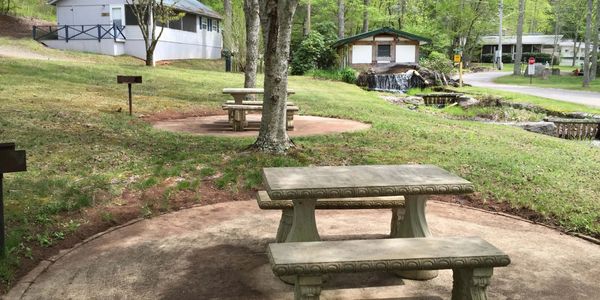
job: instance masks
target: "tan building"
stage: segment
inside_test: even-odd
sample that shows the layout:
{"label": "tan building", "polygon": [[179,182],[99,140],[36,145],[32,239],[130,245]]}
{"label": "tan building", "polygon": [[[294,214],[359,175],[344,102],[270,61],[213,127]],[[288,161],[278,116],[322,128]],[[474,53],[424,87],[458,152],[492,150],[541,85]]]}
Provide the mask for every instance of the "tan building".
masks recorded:
{"label": "tan building", "polygon": [[423,37],[386,27],[379,29],[342,39],[333,44],[339,54],[341,67],[350,67],[358,69],[365,69],[371,67],[399,63],[406,63],[411,64],[418,63],[419,59],[419,49],[421,45],[431,43],[431,40]]}

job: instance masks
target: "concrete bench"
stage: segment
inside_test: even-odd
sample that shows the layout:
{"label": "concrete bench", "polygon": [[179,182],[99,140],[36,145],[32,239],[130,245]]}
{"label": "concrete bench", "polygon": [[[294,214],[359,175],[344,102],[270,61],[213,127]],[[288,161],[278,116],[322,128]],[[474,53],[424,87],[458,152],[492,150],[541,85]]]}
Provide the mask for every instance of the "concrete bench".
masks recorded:
{"label": "concrete bench", "polygon": [[[404,212],[405,200],[403,196],[385,196],[381,197],[342,198],[320,199],[316,202],[315,209],[392,209],[391,230],[390,236],[394,237],[403,218]],[[257,195],[257,203],[260,208],[266,210],[282,210],[282,214],[279,225],[276,237],[276,241],[279,243],[285,242],[293,223],[293,204],[292,200],[272,200],[266,191],[259,191]]]}
{"label": "concrete bench", "polygon": [[[228,110],[229,120],[232,125],[234,131],[243,131],[247,125],[246,117],[246,113],[250,111],[262,111],[263,107],[262,104],[258,105],[234,104],[225,104],[222,106],[224,110]],[[286,115],[287,119],[286,127],[287,125],[287,130],[294,130],[294,121],[293,123],[294,116],[300,109],[296,106],[292,106],[288,105]]]}
{"label": "concrete bench", "polygon": [[378,271],[394,272],[405,271],[453,269],[453,279],[452,300],[461,300],[487,299],[486,289],[490,282],[494,267],[502,267],[510,264],[510,258],[500,250],[482,239],[475,237],[458,237],[454,238],[414,238],[371,240],[284,243],[270,244],[268,248],[268,254],[274,274],[278,276],[295,276],[295,299],[319,299],[323,275],[335,273],[352,273]]}

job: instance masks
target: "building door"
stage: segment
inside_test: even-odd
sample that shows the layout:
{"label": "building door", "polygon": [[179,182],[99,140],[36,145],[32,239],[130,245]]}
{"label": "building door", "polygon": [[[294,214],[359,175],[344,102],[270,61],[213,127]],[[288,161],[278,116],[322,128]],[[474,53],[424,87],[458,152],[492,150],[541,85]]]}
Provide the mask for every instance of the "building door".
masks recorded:
{"label": "building door", "polygon": [[59,26],[68,25],[74,25],[74,16],[73,7],[71,6],[60,6],[58,7],[57,8],[57,22]]}
{"label": "building door", "polygon": [[122,7],[118,6],[114,6],[116,7],[111,7],[111,14],[112,24],[116,25],[117,26],[122,27],[124,23],[123,20],[123,11]]}

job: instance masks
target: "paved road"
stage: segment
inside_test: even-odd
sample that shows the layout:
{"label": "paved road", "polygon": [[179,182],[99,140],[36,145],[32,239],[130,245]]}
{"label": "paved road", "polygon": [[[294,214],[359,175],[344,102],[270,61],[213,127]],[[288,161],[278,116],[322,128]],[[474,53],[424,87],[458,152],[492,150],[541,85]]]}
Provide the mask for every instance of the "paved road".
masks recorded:
{"label": "paved road", "polygon": [[464,75],[464,81],[476,87],[482,87],[502,90],[552,99],[557,100],[581,104],[594,107],[600,107],[600,93],[594,92],[570,90],[550,88],[543,88],[539,87],[499,84],[494,83],[493,80],[502,76],[511,74],[507,72],[481,72],[479,73],[472,73]]}

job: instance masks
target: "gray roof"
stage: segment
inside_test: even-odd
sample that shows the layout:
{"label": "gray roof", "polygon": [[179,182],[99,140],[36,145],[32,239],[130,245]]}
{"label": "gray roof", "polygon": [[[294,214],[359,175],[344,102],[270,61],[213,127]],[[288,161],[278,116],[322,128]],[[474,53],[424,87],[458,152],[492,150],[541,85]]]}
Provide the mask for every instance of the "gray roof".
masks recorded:
{"label": "gray roof", "polygon": [[[164,0],[164,3],[170,5],[179,10],[196,14],[210,17],[218,19],[224,19],[220,15],[209,7],[202,3],[196,0]],[[54,5],[62,0],[49,0],[47,4]]]}
{"label": "gray roof", "polygon": [[[555,35],[523,35],[523,44],[532,45],[553,45],[555,40]],[[482,45],[498,45],[498,35],[492,36],[484,36],[480,38],[479,43]],[[504,45],[516,44],[516,36],[503,36],[502,41]],[[562,41],[563,35],[558,35],[558,41]]]}

